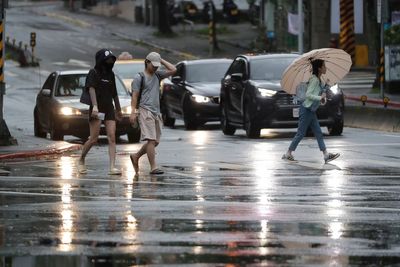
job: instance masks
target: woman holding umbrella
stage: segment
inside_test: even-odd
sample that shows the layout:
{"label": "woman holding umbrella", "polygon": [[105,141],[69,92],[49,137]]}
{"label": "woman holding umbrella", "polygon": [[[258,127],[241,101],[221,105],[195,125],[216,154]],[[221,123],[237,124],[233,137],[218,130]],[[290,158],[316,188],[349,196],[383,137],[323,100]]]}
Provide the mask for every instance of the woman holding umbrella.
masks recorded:
{"label": "woman holding umbrella", "polygon": [[328,153],[323,138],[323,134],[320,127],[316,113],[316,111],[320,104],[326,104],[326,94],[324,89],[321,84],[321,75],[325,74],[327,70],[325,65],[325,61],[321,59],[310,59],[312,67],[312,75],[308,83],[305,101],[300,105],[299,118],[298,130],[287,151],[281,158],[290,161],[295,161],[292,152],[295,151],[299,143],[305,135],[309,127],[311,128],[315,136],[316,136],[319,147],[323,154],[325,163],[329,162],[339,157],[340,153]]}

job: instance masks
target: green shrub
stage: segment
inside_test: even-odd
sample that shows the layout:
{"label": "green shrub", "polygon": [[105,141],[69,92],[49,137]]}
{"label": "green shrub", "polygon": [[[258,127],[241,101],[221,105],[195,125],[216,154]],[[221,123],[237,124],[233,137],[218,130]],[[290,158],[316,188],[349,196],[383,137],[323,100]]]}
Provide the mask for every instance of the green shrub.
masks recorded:
{"label": "green shrub", "polygon": [[385,45],[396,45],[400,44],[400,25],[395,25],[384,31],[384,37]]}

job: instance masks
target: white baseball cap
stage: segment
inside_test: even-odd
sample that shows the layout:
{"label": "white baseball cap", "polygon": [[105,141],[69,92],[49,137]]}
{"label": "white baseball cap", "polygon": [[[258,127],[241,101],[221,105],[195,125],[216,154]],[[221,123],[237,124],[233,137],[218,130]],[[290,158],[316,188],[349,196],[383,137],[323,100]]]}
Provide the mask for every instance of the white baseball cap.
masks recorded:
{"label": "white baseball cap", "polygon": [[151,62],[151,64],[155,67],[160,67],[161,65],[161,57],[159,53],[155,52],[150,52],[152,53],[149,53],[146,57],[147,60]]}

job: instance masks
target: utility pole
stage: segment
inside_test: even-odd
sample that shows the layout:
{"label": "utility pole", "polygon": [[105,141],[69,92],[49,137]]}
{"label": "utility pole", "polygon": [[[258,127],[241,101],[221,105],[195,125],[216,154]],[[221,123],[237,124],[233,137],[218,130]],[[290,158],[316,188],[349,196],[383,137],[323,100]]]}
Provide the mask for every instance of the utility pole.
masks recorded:
{"label": "utility pole", "polygon": [[302,7],[303,2],[302,0],[298,0],[298,20],[299,25],[298,40],[298,48],[300,56],[302,53],[303,55],[304,50],[303,46],[304,40],[303,41],[304,23],[304,19]]}
{"label": "utility pole", "polygon": [[380,62],[379,71],[380,91],[380,95],[383,100],[384,96],[384,28],[383,17],[384,1],[380,0],[378,0],[377,3],[377,21],[380,25]]}
{"label": "utility pole", "polygon": [[5,121],[3,117],[3,106],[5,91],[6,87],[4,81],[4,62],[5,64],[4,55],[4,47],[5,49],[4,40],[5,18],[5,10],[8,6],[8,0],[0,0],[1,7],[0,8],[0,145],[10,145],[13,143],[12,138]]}

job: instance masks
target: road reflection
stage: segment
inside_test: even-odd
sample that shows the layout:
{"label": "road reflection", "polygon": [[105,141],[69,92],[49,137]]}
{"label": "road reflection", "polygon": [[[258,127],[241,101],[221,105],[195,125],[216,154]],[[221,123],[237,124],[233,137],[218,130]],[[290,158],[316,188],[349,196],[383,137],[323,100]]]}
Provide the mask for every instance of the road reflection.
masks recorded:
{"label": "road reflection", "polygon": [[345,210],[343,208],[345,205],[344,201],[342,201],[342,192],[345,182],[345,178],[342,170],[329,170],[325,179],[325,186],[327,190],[329,199],[326,203],[327,209],[326,213],[328,217],[328,236],[336,241],[331,245],[332,256],[330,260],[330,266],[342,266],[349,260],[344,256],[340,256],[342,253],[342,248],[341,241],[343,234],[345,230],[345,225],[342,221],[347,215]]}
{"label": "road reflection", "polygon": [[67,252],[72,250],[71,244],[74,236],[73,232],[74,222],[73,220],[74,216],[74,206],[71,197],[71,193],[72,185],[67,182],[73,178],[74,160],[70,157],[63,156],[60,159],[59,167],[60,165],[60,177],[62,178],[60,182],[61,192],[61,201],[60,208],[61,224],[59,232],[59,238],[61,243],[59,247],[61,251]]}

